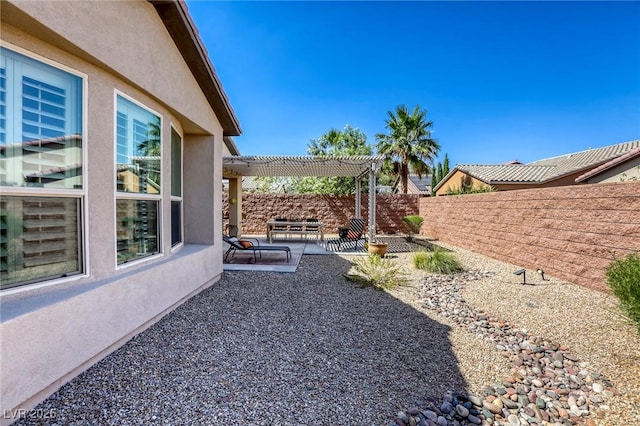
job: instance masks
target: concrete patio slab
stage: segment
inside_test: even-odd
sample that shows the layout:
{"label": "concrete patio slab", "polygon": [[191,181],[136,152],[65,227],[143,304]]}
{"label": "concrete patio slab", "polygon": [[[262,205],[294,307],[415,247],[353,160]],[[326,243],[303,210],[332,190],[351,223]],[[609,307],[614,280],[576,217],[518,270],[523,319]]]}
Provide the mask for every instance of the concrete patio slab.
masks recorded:
{"label": "concrete patio slab", "polygon": [[[236,252],[233,257],[235,259],[239,257],[242,258],[241,263],[229,263],[225,262],[223,265],[223,271],[242,271],[294,273],[296,270],[307,245],[307,241],[292,241],[290,242],[279,242],[275,245],[288,246],[291,250],[291,259],[287,262],[284,252],[278,253],[262,252],[262,259],[259,257],[257,262],[254,263],[252,253],[248,253]],[[270,245],[264,236],[246,236],[250,238],[258,239],[260,245]],[[225,242],[225,253],[228,246]]]}

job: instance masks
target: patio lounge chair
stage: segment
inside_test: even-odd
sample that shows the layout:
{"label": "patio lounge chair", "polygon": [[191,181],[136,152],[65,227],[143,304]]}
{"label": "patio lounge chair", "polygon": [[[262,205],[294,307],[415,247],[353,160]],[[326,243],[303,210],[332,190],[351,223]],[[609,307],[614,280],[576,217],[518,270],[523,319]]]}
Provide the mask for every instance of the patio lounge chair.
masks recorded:
{"label": "patio lounge chair", "polygon": [[364,232],[364,227],[365,223],[364,219],[355,218],[350,220],[349,228],[339,228],[339,239],[327,240],[327,249],[331,245],[336,245],[339,252],[343,244],[347,244],[355,242],[354,248],[357,249],[359,244],[360,240],[364,241],[365,239],[363,234]]}
{"label": "patio lounge chair", "polygon": [[252,251],[254,256],[254,262],[257,262],[256,252],[260,252],[260,257],[262,257],[262,251],[284,251],[286,254],[287,263],[291,258],[291,250],[289,246],[266,245],[261,245],[257,239],[250,239],[255,241],[255,244],[247,239],[240,239],[233,237],[223,236],[223,240],[229,245],[229,249],[225,252],[224,260],[227,260],[229,256],[233,256],[236,251]]}

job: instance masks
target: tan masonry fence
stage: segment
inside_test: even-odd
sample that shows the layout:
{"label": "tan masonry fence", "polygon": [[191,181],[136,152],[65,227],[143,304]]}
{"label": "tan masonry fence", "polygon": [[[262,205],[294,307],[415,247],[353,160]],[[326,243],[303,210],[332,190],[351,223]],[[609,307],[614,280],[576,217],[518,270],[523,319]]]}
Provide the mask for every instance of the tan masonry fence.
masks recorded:
{"label": "tan masonry fence", "polygon": [[[378,234],[405,233],[402,216],[418,214],[425,218],[421,232],[423,236],[441,240],[472,251],[522,267],[532,269],[542,268],[546,273],[576,284],[602,291],[608,291],[605,279],[605,270],[615,256],[622,257],[628,253],[640,251],[640,182],[593,184],[453,196],[425,197],[397,194],[377,194],[376,230]],[[266,221],[276,217],[316,218],[324,223],[325,234],[337,233],[338,228],[346,225],[355,213],[354,196],[343,196],[300,194],[242,194],[243,234],[264,234]],[[367,197],[363,197],[363,206],[368,203]],[[226,194],[222,205],[227,206]]]}
{"label": "tan masonry fence", "polygon": [[[337,234],[339,228],[349,224],[349,219],[355,217],[355,195],[344,196],[305,194],[257,194],[247,193],[242,196],[242,234],[264,234],[267,221],[276,217],[295,218],[316,218],[324,223],[324,233],[329,234]],[[389,194],[378,194],[376,198],[376,232],[380,234],[392,234],[405,232],[402,220],[404,216],[418,214],[419,195]],[[228,206],[227,194],[223,196],[224,215]],[[362,196],[362,205],[368,205],[368,196]],[[367,210],[363,209],[363,218],[367,220]]]}
{"label": "tan masonry fence", "polygon": [[548,274],[582,286],[608,292],[605,275],[606,268],[615,256],[622,257],[628,253],[640,251],[640,182],[579,185],[561,187],[427,198],[421,198],[419,212],[425,219],[421,233],[493,258],[509,262],[522,267],[533,269],[541,268]]}

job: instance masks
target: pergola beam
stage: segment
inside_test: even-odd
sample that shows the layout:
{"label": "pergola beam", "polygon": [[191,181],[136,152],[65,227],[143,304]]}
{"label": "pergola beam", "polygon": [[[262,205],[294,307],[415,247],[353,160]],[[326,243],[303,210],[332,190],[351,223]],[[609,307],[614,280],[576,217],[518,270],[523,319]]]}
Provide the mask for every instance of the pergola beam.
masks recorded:
{"label": "pergola beam", "polygon": [[[375,173],[383,160],[383,156],[224,156],[223,161],[223,178],[236,178],[239,185],[243,176],[302,177],[306,176],[325,177],[352,177],[356,178],[355,211],[355,218],[362,218],[361,181],[365,176],[369,175],[369,237],[371,241],[375,236],[375,211],[376,207],[375,192],[376,179]],[[238,235],[241,235],[241,201],[234,205],[230,205],[230,225],[237,227]],[[241,185],[235,195],[235,200],[242,200]],[[235,218],[237,223],[232,223],[231,218]]]}

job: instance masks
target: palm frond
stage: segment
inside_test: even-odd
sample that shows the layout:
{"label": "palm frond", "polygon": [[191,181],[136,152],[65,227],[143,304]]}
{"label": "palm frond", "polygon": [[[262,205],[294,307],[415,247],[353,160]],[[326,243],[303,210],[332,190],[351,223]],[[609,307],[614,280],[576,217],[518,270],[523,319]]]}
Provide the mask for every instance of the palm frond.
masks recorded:
{"label": "palm frond", "polygon": [[398,105],[394,111],[388,111],[385,126],[389,133],[376,135],[376,148],[379,154],[385,156],[386,160],[394,163],[393,172],[400,177],[404,191],[406,191],[406,183],[408,172],[412,170],[420,175],[428,173],[430,169],[429,165],[437,155],[441,146],[431,136],[432,121],[426,119],[427,111],[416,105],[411,113],[406,105]]}

